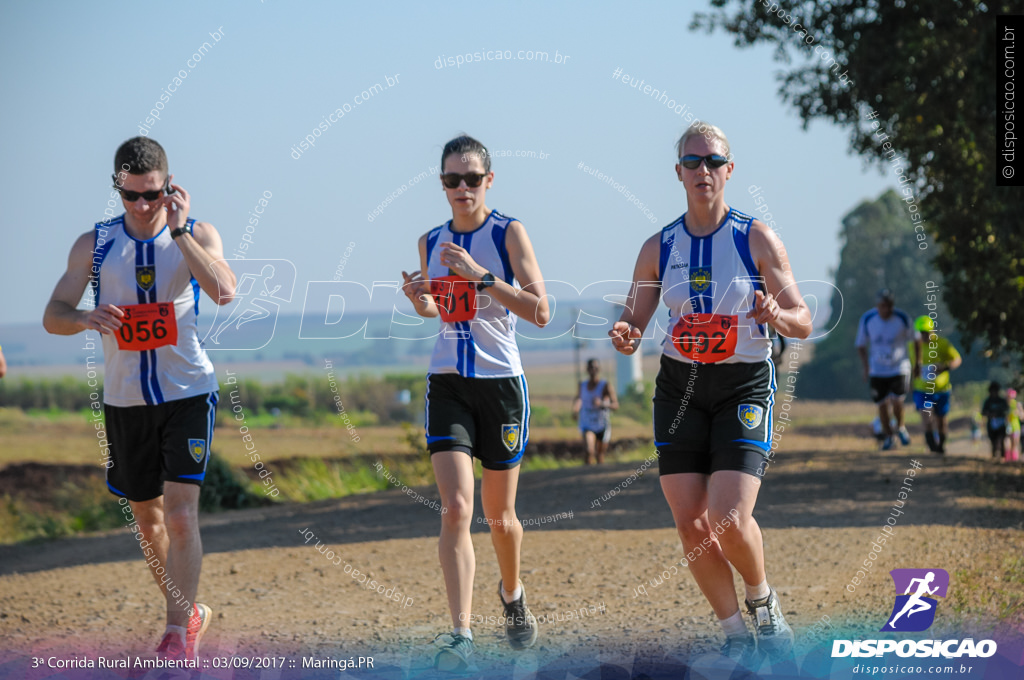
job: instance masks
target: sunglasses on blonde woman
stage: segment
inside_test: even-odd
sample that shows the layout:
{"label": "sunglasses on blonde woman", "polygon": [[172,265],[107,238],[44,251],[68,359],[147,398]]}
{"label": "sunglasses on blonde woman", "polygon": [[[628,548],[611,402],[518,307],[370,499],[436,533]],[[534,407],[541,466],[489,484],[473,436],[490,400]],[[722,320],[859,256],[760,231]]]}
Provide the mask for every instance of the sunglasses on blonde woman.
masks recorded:
{"label": "sunglasses on blonde woman", "polygon": [[717,154],[713,154],[705,156],[691,155],[686,155],[679,159],[680,164],[687,169],[695,169],[699,168],[702,162],[706,162],[710,169],[716,169],[730,162],[727,157]]}

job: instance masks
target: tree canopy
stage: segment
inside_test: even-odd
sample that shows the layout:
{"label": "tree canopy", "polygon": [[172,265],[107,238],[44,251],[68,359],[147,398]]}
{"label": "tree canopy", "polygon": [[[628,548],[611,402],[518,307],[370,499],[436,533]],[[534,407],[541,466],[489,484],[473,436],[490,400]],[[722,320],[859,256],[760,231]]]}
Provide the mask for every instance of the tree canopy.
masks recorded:
{"label": "tree canopy", "polygon": [[1021,266],[1024,250],[1020,221],[1024,206],[1024,192],[1018,188],[997,186],[996,121],[996,14],[1017,14],[1020,4],[1007,2],[984,3],[970,0],[934,0],[882,2],[875,0],[805,1],[773,0],[711,0],[713,12],[696,14],[691,29],[726,30],[740,47],[762,44],[776,45],[776,58],[790,67],[779,75],[781,98],[798,110],[805,128],[815,118],[829,121],[849,131],[850,148],[869,164],[891,171],[891,156],[903,159],[910,196],[901,194],[904,221],[914,221],[911,211],[918,207],[923,219],[912,223],[925,238],[918,254],[932,261],[942,275],[944,299],[966,342],[979,341],[983,347],[1007,359],[1020,357],[1024,344],[1024,282]]}

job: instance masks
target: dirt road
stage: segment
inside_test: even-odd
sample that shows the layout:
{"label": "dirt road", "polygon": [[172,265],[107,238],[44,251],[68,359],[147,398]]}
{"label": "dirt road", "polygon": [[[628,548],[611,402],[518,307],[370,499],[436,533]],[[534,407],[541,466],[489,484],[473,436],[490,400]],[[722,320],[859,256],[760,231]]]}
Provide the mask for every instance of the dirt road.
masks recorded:
{"label": "dirt road", "polygon": [[[755,515],[763,530],[769,573],[803,652],[814,646],[813,631],[826,628],[818,639],[875,635],[892,608],[894,591],[889,569],[936,566],[950,573],[950,590],[928,635],[952,637],[965,629],[1020,642],[1024,613],[1024,488],[1020,468],[994,465],[961,441],[945,459],[923,452],[923,444],[881,454],[865,439],[808,428],[786,435],[785,450],[767,472]],[[202,656],[285,654],[299,665],[280,677],[337,677],[336,671],[301,668],[301,659],[373,656],[379,677],[415,677],[430,664],[432,637],[449,629],[445,596],[435,551],[440,514],[426,504],[437,490],[421,486],[424,503],[399,490],[302,505],[287,505],[206,516],[201,524],[205,555],[199,598],[216,612]],[[525,678],[532,669],[573,669],[574,678],[603,664],[620,666],[626,675],[601,677],[658,677],[659,670],[717,648],[722,643],[715,618],[686,569],[679,566],[683,554],[659,487],[656,467],[627,484],[640,462],[526,473],[520,482],[519,517],[529,521],[523,549],[523,578],[534,614],[542,618],[541,639],[533,652],[510,652],[498,626],[497,567],[484,523],[473,525],[478,568],[474,600],[478,668]],[[21,677],[30,657],[132,657],[149,654],[163,628],[163,606],[130,533],[118,532],[0,549],[0,677]],[[870,547],[893,512],[913,459],[920,463],[887,544],[876,555]],[[870,553],[877,556],[853,593],[847,588]],[[383,588],[361,588],[359,572]],[[207,677],[232,677],[211,669]]]}

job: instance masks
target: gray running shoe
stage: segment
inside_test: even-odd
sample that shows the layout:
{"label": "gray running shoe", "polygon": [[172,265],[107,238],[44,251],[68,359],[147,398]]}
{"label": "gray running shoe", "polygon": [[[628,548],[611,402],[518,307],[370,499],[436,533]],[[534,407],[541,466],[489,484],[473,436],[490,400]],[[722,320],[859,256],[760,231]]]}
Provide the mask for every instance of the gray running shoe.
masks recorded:
{"label": "gray running shoe", "polygon": [[519,599],[507,604],[502,595],[502,585],[499,581],[499,597],[504,608],[505,628],[507,638],[513,649],[520,650],[531,647],[536,641],[538,636],[538,625],[536,619],[529,610],[525,597],[525,587]]}
{"label": "gray running shoe", "polygon": [[752,669],[759,658],[757,642],[753,634],[748,633],[728,637],[720,652],[721,655],[731,660],[737,664],[748,669]]}
{"label": "gray running shoe", "polygon": [[467,670],[469,666],[469,657],[473,654],[474,646],[470,638],[457,634],[451,634],[452,641],[438,651],[435,657],[434,665],[436,669],[447,672],[459,672]]}
{"label": "gray running shoe", "polygon": [[746,601],[747,611],[752,616],[759,649],[767,653],[770,659],[777,660],[791,654],[794,640],[794,635],[792,630],[785,620],[783,616],[776,591],[771,587],[769,595],[765,598],[754,601]]}

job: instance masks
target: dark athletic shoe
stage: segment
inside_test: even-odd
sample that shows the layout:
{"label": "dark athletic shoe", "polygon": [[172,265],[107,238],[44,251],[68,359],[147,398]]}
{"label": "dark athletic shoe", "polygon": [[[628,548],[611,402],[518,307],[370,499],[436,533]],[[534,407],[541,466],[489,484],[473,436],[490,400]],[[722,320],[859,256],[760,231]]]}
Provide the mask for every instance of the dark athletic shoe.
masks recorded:
{"label": "dark athletic shoe", "polygon": [[538,636],[538,625],[536,619],[529,610],[525,597],[525,587],[519,598],[511,603],[506,603],[502,594],[502,585],[499,581],[499,597],[504,608],[505,628],[508,640],[513,649],[520,650],[531,647],[536,641]]}
{"label": "dark athletic shoe", "polygon": [[447,672],[459,672],[467,670],[469,666],[469,657],[473,654],[474,648],[472,639],[458,634],[451,634],[452,641],[438,652],[435,657],[434,665],[436,669]]}

